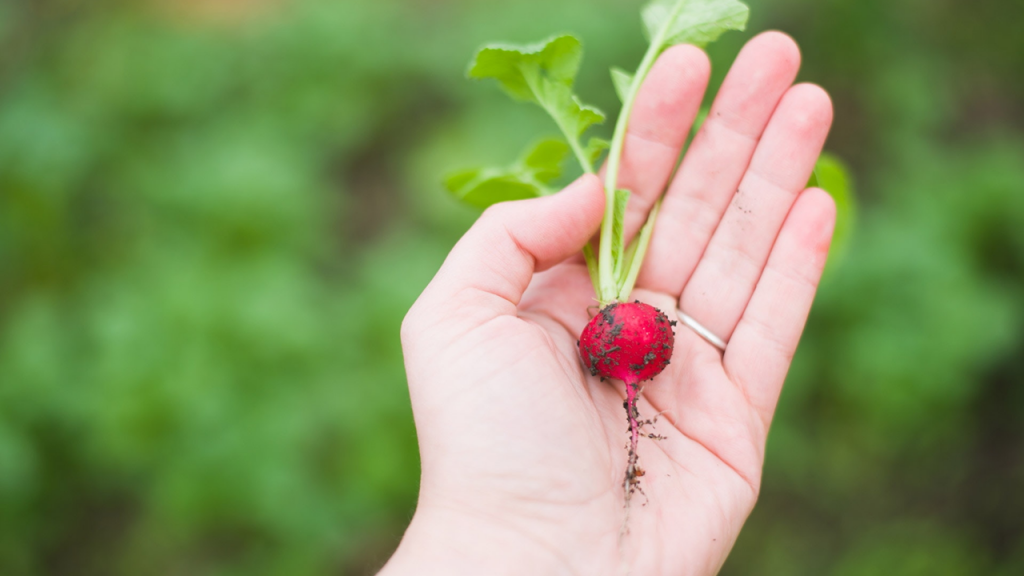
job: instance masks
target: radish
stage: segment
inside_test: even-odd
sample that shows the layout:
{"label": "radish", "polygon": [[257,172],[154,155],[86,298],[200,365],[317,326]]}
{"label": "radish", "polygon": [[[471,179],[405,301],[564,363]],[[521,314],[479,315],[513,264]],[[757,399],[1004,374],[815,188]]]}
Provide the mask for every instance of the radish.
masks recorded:
{"label": "radish", "polygon": [[606,118],[600,110],[582,103],[572,88],[582,60],[582,43],[570,34],[527,45],[491,44],[479,49],[466,74],[473,79],[493,78],[514,99],[535,103],[551,115],[563,138],[547,138],[533,145],[509,166],[462,170],[447,177],[446,187],[462,201],[481,207],[502,201],[534,197],[554,193],[549,185],[558,180],[564,160],[572,154],[584,173],[593,173],[604,151],[609,150],[605,173],[606,204],[597,255],[589,244],[582,251],[601,309],[580,334],[579,350],[582,363],[594,376],[624,381],[630,444],[624,488],[627,507],[643,473],[638,464],[637,447],[642,427],[650,421],[641,421],[637,406],[641,383],[659,374],[671,360],[674,342],[673,322],[651,305],[628,301],[644,258],[661,202],[656,200],[643,227],[631,242],[625,237],[624,222],[630,191],[618,187],[618,177],[629,118],[639,89],[658,56],[671,45],[686,43],[703,47],[726,31],[744,29],[750,11],[740,0],[650,0],[642,9],[642,19],[650,46],[634,74],[616,67],[611,70],[612,83],[623,104],[610,142],[599,138],[581,139],[587,130]]}
{"label": "radish", "polygon": [[675,321],[670,321],[664,313],[650,305],[637,301],[626,304],[614,303],[602,309],[584,328],[579,341],[581,359],[592,375],[621,380],[630,386],[652,379],[669,364],[673,349]]}
{"label": "radish", "polygon": [[632,303],[613,303],[605,307],[586,325],[579,339],[579,350],[582,361],[592,375],[621,380],[626,384],[626,400],[624,404],[629,425],[630,443],[624,486],[627,501],[639,484],[638,477],[643,474],[637,466],[637,447],[642,423],[636,405],[640,390],[640,383],[653,378],[664,370],[670,362],[674,345],[674,321],[670,321],[665,314],[653,306],[636,301]]}

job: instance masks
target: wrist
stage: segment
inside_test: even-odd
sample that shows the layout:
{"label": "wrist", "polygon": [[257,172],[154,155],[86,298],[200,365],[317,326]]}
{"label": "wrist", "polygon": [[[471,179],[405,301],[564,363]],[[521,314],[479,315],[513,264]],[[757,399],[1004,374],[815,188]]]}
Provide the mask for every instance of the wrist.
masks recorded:
{"label": "wrist", "polygon": [[548,542],[541,536],[516,527],[514,523],[480,516],[472,513],[442,508],[426,508],[421,506],[417,511],[398,548],[378,576],[402,576],[409,575],[426,576],[434,574],[449,576],[510,575],[528,574],[541,576],[550,575],[575,574],[565,553],[556,543]]}

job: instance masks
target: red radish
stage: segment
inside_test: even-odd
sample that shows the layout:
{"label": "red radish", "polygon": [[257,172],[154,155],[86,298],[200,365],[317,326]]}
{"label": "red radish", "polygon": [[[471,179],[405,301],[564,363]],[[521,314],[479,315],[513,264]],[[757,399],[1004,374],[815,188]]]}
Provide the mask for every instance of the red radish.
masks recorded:
{"label": "red radish", "polygon": [[643,473],[637,465],[637,446],[642,424],[636,405],[639,392],[639,383],[653,378],[669,364],[674,346],[674,321],[670,321],[665,314],[653,306],[636,301],[632,303],[613,303],[603,308],[586,326],[580,336],[579,349],[584,364],[590,371],[592,375],[621,380],[626,384],[627,399],[624,404],[627,412],[631,442],[624,486],[628,500]]}

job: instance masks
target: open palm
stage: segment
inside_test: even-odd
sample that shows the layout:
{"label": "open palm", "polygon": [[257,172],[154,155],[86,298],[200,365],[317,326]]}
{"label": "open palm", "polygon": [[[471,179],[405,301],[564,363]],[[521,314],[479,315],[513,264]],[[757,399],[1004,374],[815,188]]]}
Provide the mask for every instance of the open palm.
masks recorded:
{"label": "open palm", "polygon": [[642,418],[660,417],[644,430],[664,438],[640,441],[641,489],[626,511],[623,487],[628,441],[622,382],[602,382],[582,369],[575,340],[596,308],[586,267],[574,256],[598,227],[604,205],[599,179],[588,175],[553,197],[498,205],[488,211],[460,242],[407,317],[402,333],[422,460],[421,496],[415,519],[386,572],[465,574],[713,574],[718,571],[756,500],[769,423],[824,265],[834,220],[834,205],[824,191],[804,188],[832,120],[829,98],[819,87],[793,84],[800,57],[793,40],[777,32],[753,38],[740,54],[673,179],[669,181],[707,85],[710,64],[699,49],[680,45],[662,54],[638,97],[624,148],[620,186],[633,191],[626,233],[636,233],[661,191],[668,189],[634,297],[673,315],[678,307],[729,343],[724,354],[683,325],[678,326],[672,365],[646,386],[639,407]]}

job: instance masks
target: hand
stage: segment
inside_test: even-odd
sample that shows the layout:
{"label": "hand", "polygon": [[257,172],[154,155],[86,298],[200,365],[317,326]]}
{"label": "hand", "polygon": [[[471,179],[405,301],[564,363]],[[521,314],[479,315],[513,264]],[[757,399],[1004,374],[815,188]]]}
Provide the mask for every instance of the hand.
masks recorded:
{"label": "hand", "polygon": [[[677,306],[729,343],[723,354],[681,323],[676,329],[675,354],[668,369],[646,385],[639,407],[643,419],[661,415],[653,430],[664,440],[642,439],[639,449],[643,494],[632,498],[626,534],[623,485],[627,440],[623,384],[590,377],[578,359],[576,340],[597,304],[584,264],[575,256],[598,228],[604,204],[601,182],[587,175],[553,197],[495,205],[466,233],[406,318],[402,334],[422,462],[420,501],[404,540],[382,574],[601,574],[688,575],[717,573],[757,498],[768,427],[824,266],[834,222],[834,205],[825,191],[804,188],[825,139],[832,117],[829,97],[816,85],[792,85],[799,65],[799,50],[788,36],[770,31],[751,40],[739,55],[666,194],[634,296],[674,316]],[[662,54],[639,94],[625,144],[620,185],[632,191],[626,234],[635,234],[668,181],[706,88],[710,65],[702,50],[679,45]]]}

